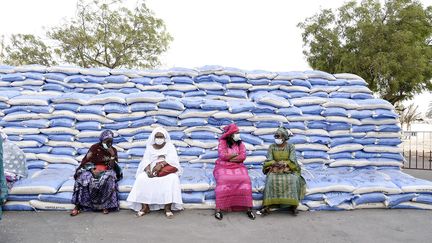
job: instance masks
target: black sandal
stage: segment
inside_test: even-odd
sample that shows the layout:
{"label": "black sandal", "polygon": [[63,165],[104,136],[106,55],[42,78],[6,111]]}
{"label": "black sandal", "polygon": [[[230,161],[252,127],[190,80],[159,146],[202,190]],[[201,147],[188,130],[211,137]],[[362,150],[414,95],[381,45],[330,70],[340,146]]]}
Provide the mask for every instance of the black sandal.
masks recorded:
{"label": "black sandal", "polygon": [[266,216],[270,214],[270,210],[267,208],[262,208],[259,212],[258,210],[259,213],[258,214],[262,216]]}
{"label": "black sandal", "polygon": [[298,211],[297,207],[292,207],[291,210],[292,215],[294,216],[298,216],[299,211]]}
{"label": "black sandal", "polygon": [[223,219],[223,215],[222,212],[216,212],[214,216],[215,216],[216,219],[221,220]]}
{"label": "black sandal", "polygon": [[249,219],[254,220],[255,220],[256,217],[254,213],[252,212],[254,211],[247,211],[246,213]]}

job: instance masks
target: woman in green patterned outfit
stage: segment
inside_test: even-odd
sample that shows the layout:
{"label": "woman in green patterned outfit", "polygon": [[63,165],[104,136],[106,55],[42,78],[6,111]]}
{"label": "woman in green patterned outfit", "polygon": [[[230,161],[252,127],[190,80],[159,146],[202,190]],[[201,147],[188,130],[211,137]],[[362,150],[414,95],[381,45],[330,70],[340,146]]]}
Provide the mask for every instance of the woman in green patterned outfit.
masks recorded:
{"label": "woman in green patterned outfit", "polygon": [[6,200],[8,193],[8,189],[6,185],[6,181],[4,173],[3,164],[3,140],[0,136],[0,218],[1,220],[2,212],[2,206],[6,201]]}
{"label": "woman in green patterned outfit", "polygon": [[267,158],[263,166],[263,172],[267,175],[263,203],[263,209],[260,211],[262,215],[266,215],[270,212],[270,208],[290,209],[294,216],[298,214],[297,206],[304,196],[305,192],[305,181],[301,174],[301,169],[297,161],[294,145],[288,143],[288,139],[293,134],[285,128],[279,128],[274,135],[275,139],[275,144],[270,145],[268,151]]}

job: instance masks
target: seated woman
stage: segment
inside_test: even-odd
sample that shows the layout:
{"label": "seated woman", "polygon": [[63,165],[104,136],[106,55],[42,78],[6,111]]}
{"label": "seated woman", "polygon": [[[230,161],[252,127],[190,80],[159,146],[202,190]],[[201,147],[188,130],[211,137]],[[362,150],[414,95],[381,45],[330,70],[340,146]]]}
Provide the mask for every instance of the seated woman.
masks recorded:
{"label": "seated woman", "polygon": [[297,161],[294,145],[288,143],[288,139],[292,135],[291,132],[284,128],[279,128],[274,136],[275,138],[275,144],[270,145],[268,150],[267,159],[264,163],[263,168],[263,172],[267,175],[264,193],[263,208],[259,214],[266,215],[270,212],[270,208],[290,209],[294,216],[298,214],[297,206],[304,196],[305,192],[305,181],[301,174],[301,169]]}
{"label": "seated woman", "polygon": [[142,216],[150,212],[150,210],[157,210],[164,209],[166,217],[173,218],[172,210],[182,210],[183,206],[179,176],[182,171],[176,149],[172,143],[168,133],[163,127],[157,127],[148,138],[143,158],[138,167],[136,174],[136,179],[132,189],[127,199],[131,204],[131,208],[137,212],[137,216]]}
{"label": "seated woman", "polygon": [[75,204],[75,208],[71,211],[71,216],[75,216],[79,214],[81,210],[102,210],[103,214],[107,214],[111,211],[115,211],[119,209],[119,200],[117,179],[122,177],[117,164],[118,159],[117,154],[117,150],[112,146],[113,140],[113,131],[106,130],[101,133],[99,143],[92,145],[74,174],[75,182],[72,199],[72,203]]}
{"label": "seated woman", "polygon": [[240,138],[239,129],[235,123],[224,127],[224,134],[219,138],[218,157],[213,173],[216,181],[215,196],[216,194],[216,202],[215,217],[221,221],[223,217],[222,211],[246,211],[249,218],[253,220],[256,217],[252,211],[252,189],[251,182],[248,171],[243,162],[246,158],[246,149]]}

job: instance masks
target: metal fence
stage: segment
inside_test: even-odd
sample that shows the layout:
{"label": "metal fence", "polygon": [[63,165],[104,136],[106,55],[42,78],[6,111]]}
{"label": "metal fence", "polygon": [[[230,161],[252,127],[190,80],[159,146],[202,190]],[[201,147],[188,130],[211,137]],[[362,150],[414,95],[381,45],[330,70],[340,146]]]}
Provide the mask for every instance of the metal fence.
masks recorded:
{"label": "metal fence", "polygon": [[404,168],[409,169],[432,170],[432,131],[404,131],[402,135],[402,142],[403,154],[406,160],[404,164]]}

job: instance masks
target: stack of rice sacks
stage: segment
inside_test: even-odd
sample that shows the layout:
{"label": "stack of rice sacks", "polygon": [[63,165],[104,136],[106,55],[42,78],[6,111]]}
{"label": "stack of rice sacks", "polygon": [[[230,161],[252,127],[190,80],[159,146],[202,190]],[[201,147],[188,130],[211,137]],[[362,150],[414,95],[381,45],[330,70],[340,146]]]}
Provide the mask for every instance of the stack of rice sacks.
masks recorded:
{"label": "stack of rice sacks", "polygon": [[212,174],[217,154],[218,137],[222,134],[222,127],[233,122],[239,126],[248,154],[245,163],[252,181],[254,205],[260,207],[266,177],[261,171],[268,147],[274,140],[273,135],[278,127],[283,126],[291,130],[294,135],[289,141],[296,145],[298,160],[302,164],[303,176],[307,182],[307,195],[300,208],[304,210],[349,210],[359,208],[432,208],[432,183],[409,176],[400,170],[404,160],[400,152],[400,129],[397,116],[392,105],[386,101],[374,98],[366,83],[362,78],[352,74],[329,74],[321,71],[287,72],[249,71],[217,66],[206,66],[196,69],[175,68],[167,70],[88,69],[76,67],[48,67],[32,65],[18,67],[0,66],[0,112],[2,129],[26,154],[29,171],[29,177],[16,183],[12,189],[5,210],[67,210],[73,208],[70,202],[74,182],[72,176],[76,167],[92,144],[96,143],[102,130],[109,129],[115,132],[115,146],[119,152],[120,163],[124,173],[124,179],[119,182],[122,208],[126,208],[125,200],[133,184],[135,172],[144,152],[146,140],[155,126],[163,126],[168,130],[177,149],[184,170],[181,180],[185,208],[214,208],[214,193],[215,181]]}

